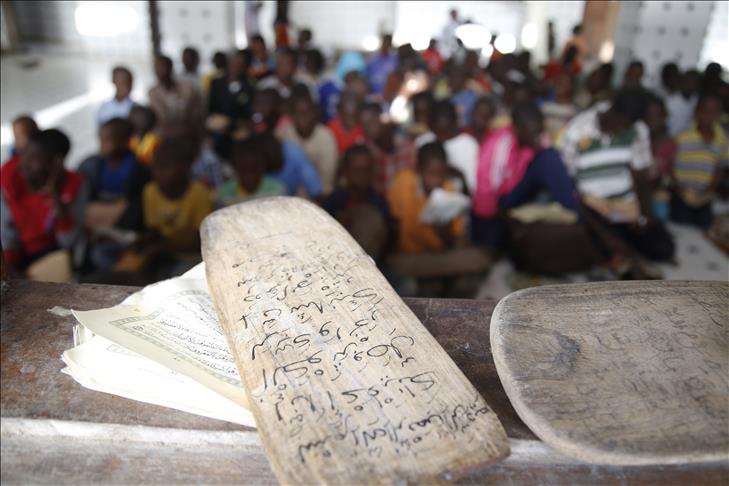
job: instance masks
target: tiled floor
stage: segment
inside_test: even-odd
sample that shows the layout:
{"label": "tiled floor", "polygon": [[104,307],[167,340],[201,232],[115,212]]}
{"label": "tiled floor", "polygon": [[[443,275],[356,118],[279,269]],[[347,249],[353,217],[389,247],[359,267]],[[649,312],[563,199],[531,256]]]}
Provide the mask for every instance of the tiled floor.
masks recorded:
{"label": "tiled floor", "polygon": [[16,56],[3,56],[0,60],[0,104],[1,156],[5,161],[12,141],[11,120],[21,114],[32,114],[43,128],[57,127],[65,131],[72,141],[72,148],[67,161],[68,168],[75,168],[83,159],[97,150],[96,112],[101,102],[113,95],[113,87],[110,81],[112,67],[119,64],[129,67],[135,75],[134,98],[140,102],[146,101],[148,88],[153,77],[150,59],[130,58],[113,59],[106,57],[70,56],[48,55],[20,55]]}

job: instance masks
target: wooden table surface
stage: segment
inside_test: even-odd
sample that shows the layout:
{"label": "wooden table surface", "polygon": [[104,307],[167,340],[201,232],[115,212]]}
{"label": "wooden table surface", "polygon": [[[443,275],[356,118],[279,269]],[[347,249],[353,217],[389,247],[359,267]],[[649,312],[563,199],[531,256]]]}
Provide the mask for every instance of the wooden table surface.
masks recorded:
{"label": "wooden table surface", "polygon": [[[0,319],[0,411],[2,426],[0,477],[3,484],[24,483],[55,484],[72,483],[164,483],[267,484],[276,482],[255,431],[241,426],[88,390],[61,372],[61,353],[72,346],[72,330],[75,320],[64,309],[88,310],[115,305],[138,288],[117,286],[54,284],[9,280],[2,284]],[[458,481],[465,483],[503,483],[534,484],[595,483],[727,484],[729,480],[729,461],[682,466],[609,467],[582,463],[559,454],[542,443],[522,423],[511,406],[498,379],[489,344],[489,321],[496,302],[489,300],[404,299],[499,416],[509,436],[513,453],[506,461],[483,468]]]}

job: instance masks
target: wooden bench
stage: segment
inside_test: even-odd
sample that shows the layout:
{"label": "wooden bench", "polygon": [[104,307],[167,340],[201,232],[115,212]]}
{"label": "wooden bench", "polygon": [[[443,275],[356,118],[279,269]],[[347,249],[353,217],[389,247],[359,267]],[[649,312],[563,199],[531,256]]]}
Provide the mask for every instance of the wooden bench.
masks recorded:
{"label": "wooden bench", "polygon": [[[138,288],[97,285],[50,284],[25,281],[7,281],[2,284],[0,320],[0,351],[1,479],[3,484],[34,483],[166,483],[267,484],[276,482],[255,431],[231,424],[88,390],[61,372],[61,353],[72,346],[72,327],[76,321],[65,309],[93,309],[115,305]],[[512,450],[511,456],[503,462],[479,469],[459,481],[465,483],[567,484],[632,483],[675,484],[702,483],[726,484],[729,479],[729,462],[671,466],[609,467],[583,463],[559,454],[542,443],[522,423],[511,406],[497,376],[489,343],[489,323],[495,300],[404,299],[499,416],[509,436]]]}

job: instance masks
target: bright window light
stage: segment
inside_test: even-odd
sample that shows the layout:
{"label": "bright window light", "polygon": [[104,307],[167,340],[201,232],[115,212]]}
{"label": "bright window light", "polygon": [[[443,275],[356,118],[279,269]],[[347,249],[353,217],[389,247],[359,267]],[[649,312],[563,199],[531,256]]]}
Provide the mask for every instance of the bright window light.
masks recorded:
{"label": "bright window light", "polygon": [[490,31],[485,27],[481,25],[471,23],[467,23],[457,27],[455,32],[457,37],[462,41],[464,46],[468,49],[479,49],[483,48],[489,44],[491,37]]}
{"label": "bright window light", "polygon": [[613,58],[614,52],[614,45],[612,41],[605,41],[601,46],[598,56],[600,62],[605,63],[611,62]]}
{"label": "bright window light", "polygon": [[427,36],[418,36],[412,40],[412,46],[415,50],[422,51],[427,49],[429,45],[431,39]]}
{"label": "bright window light", "polygon": [[522,46],[526,49],[530,49],[534,48],[537,44],[537,39],[538,33],[536,23],[530,22],[525,24],[522,30],[521,35],[521,42]]}
{"label": "bright window light", "polygon": [[139,17],[136,11],[127,5],[120,5],[113,2],[83,2],[75,9],[75,24],[77,32],[83,36],[96,37],[112,37],[121,34],[129,33],[134,31],[139,23]]}
{"label": "bright window light", "polygon": [[369,52],[373,52],[377,50],[380,45],[380,41],[378,37],[374,35],[370,35],[365,37],[362,43],[363,49]]}
{"label": "bright window light", "polygon": [[499,51],[504,54],[508,54],[514,52],[516,45],[516,40],[514,36],[510,34],[500,34],[496,39],[494,43],[495,48]]}

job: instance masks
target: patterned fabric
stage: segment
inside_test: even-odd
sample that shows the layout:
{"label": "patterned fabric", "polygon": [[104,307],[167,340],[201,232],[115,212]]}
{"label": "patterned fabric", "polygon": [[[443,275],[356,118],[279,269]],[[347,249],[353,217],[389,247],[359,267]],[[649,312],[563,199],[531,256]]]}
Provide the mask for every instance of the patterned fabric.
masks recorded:
{"label": "patterned fabric", "polygon": [[139,137],[135,136],[130,139],[129,148],[136,156],[138,161],[147,166],[151,165],[155,153],[160,143],[159,137],[155,134],[151,132],[147,132],[141,139]]}
{"label": "patterned fabric", "polygon": [[566,166],[575,179],[579,192],[600,198],[635,200],[631,170],[640,170],[647,169],[653,164],[648,129],[642,121],[637,121],[628,131],[612,137],[603,133],[599,126],[598,115],[608,110],[610,106],[606,101],[574,118],[566,127],[559,143]]}
{"label": "patterned fabric", "polygon": [[204,184],[209,188],[213,189],[219,186],[228,180],[231,175],[231,170],[223,162],[217,154],[209,146],[204,146],[192,166],[192,173],[194,178]]}
{"label": "patterned fabric", "polygon": [[702,193],[708,188],[716,172],[729,164],[729,144],[726,136],[719,125],[715,125],[713,139],[709,142],[705,141],[694,124],[690,129],[680,134],[677,138],[678,150],[674,165],[674,174],[680,189],[693,189]]}

